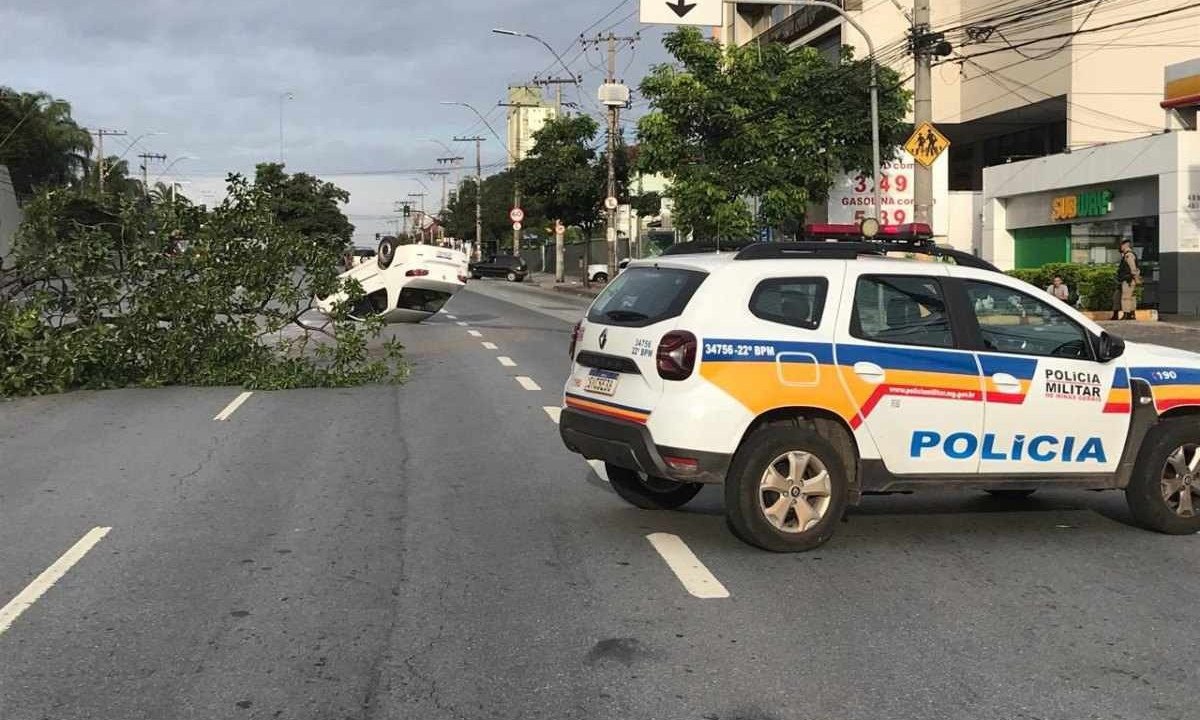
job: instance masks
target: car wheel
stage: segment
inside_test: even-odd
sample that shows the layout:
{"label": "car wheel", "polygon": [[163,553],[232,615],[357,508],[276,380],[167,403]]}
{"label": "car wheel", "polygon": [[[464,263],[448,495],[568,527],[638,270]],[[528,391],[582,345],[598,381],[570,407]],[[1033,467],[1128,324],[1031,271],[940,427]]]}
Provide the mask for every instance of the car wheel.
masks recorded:
{"label": "car wheel", "polygon": [[775,552],[796,552],[814,549],[829,540],[846,508],[848,492],[848,477],[841,458],[831,443],[812,431],[791,427],[766,427],[753,433],[736,455],[725,485],[726,517],[728,525],[735,535],[747,543]]}
{"label": "car wheel", "polygon": [[1015,500],[1028,498],[1033,495],[1036,491],[1035,489],[989,489],[985,491],[990,495],[998,499]]}
{"label": "car wheel", "polygon": [[697,483],[683,483],[661,478],[652,477],[636,471],[606,463],[606,470],[611,486],[620,497],[636,507],[652,510],[661,510],[676,509],[693,499],[703,486]]}
{"label": "car wheel", "polygon": [[483,276],[477,273],[473,273],[470,277],[474,280],[481,280]]}
{"label": "car wheel", "polygon": [[506,276],[507,281],[512,282],[518,282],[518,277],[516,273],[509,271]]}
{"label": "car wheel", "polygon": [[1146,528],[1167,534],[1180,535],[1200,533],[1200,423],[1190,417],[1163,421],[1153,428],[1146,437],[1139,455],[1130,484],[1126,489],[1126,498],[1135,520]]}
{"label": "car wheel", "polygon": [[607,283],[608,279],[607,273],[597,273],[593,279],[594,282]]}
{"label": "car wheel", "polygon": [[381,269],[387,269],[392,264],[395,255],[396,247],[394,239],[390,238],[383,238],[380,243],[377,252],[377,260],[378,264]]}

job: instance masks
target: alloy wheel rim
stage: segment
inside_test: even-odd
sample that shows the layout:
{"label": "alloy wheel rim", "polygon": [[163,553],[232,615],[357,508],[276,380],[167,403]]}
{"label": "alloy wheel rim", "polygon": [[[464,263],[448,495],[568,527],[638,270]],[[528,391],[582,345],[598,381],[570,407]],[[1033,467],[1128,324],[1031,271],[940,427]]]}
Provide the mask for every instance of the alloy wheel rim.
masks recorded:
{"label": "alloy wheel rim", "polygon": [[1200,444],[1186,444],[1179,447],[1169,455],[1163,469],[1160,485],[1163,499],[1169,509],[1179,517],[1188,518],[1197,517],[1197,512],[1200,508]]}
{"label": "alloy wheel rim", "polygon": [[779,456],[769,463],[763,473],[758,494],[760,510],[771,525],[782,532],[796,534],[808,531],[820,522],[828,512],[832,499],[831,481],[827,468],[817,456],[803,451],[790,451]]}

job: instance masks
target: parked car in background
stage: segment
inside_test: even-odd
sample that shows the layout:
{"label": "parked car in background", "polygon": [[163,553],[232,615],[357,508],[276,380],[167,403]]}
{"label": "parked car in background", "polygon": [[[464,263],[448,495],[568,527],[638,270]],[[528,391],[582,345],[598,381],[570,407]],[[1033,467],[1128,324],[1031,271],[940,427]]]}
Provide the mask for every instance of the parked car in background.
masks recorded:
{"label": "parked car in background", "polygon": [[507,255],[493,255],[486,260],[469,264],[469,274],[474,279],[481,279],[485,277],[503,277],[512,282],[522,282],[529,272],[528,267],[524,260],[519,257]]}
{"label": "parked car in background", "polygon": [[[596,263],[588,266],[587,274],[590,281],[604,283],[609,280],[607,263]],[[629,257],[619,261],[617,270],[618,274],[626,268],[630,262]]]}

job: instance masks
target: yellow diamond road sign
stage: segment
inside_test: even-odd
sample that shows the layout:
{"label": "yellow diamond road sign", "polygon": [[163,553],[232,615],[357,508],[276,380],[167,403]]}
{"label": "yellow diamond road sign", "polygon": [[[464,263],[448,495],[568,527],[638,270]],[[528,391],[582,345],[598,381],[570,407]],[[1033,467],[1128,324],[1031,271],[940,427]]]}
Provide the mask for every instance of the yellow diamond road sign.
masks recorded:
{"label": "yellow diamond road sign", "polygon": [[943,135],[930,123],[924,123],[917,127],[913,134],[906,143],[904,147],[914,158],[918,162],[927,167],[931,167],[942,153],[950,147],[950,141]]}

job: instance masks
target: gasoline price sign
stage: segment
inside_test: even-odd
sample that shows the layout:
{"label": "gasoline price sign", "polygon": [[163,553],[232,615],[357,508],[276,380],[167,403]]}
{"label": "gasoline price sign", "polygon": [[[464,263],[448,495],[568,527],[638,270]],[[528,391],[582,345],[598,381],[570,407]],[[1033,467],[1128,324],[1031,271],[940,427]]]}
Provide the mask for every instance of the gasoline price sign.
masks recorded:
{"label": "gasoline price sign", "polygon": [[[903,150],[895,160],[883,164],[880,183],[881,209],[877,217],[882,226],[898,226],[914,222],[914,158]],[[876,217],[872,177],[868,174],[853,173],[845,176],[831,188],[827,209],[828,222],[835,224],[858,224],[868,217]],[[935,162],[933,169],[934,206],[931,219],[935,233],[945,232],[949,222],[948,155],[944,155]]]}

